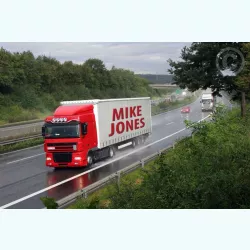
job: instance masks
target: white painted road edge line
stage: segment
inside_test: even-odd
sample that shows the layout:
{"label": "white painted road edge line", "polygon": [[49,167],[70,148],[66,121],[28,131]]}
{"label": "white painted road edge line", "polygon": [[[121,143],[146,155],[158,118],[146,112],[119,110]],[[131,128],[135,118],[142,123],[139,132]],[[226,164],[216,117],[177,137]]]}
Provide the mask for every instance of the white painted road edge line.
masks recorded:
{"label": "white painted road edge line", "polygon": [[7,163],[5,164],[10,164],[14,163],[28,159],[36,157],[42,155],[46,154],[45,153],[41,153],[39,154],[38,154],[27,157],[13,161]]}
{"label": "white painted road edge line", "polygon": [[[119,157],[115,159],[100,165],[94,168],[71,177],[48,187],[38,191],[26,196],[14,201],[7,204],[1,207],[0,208],[0,209],[4,209],[12,206],[26,200],[44,192],[61,185],[67,182],[75,179],[79,177],[94,171],[107,165],[117,161],[126,157],[142,150],[151,146],[175,135],[183,131],[187,130],[187,128],[184,128],[176,132],[161,139],[151,143],[141,148],[139,148],[125,155]],[[198,121],[197,122],[197,123],[202,121],[211,116],[209,115]]]}
{"label": "white painted road edge line", "polygon": [[171,122],[164,125],[169,125],[174,123],[175,122]]}

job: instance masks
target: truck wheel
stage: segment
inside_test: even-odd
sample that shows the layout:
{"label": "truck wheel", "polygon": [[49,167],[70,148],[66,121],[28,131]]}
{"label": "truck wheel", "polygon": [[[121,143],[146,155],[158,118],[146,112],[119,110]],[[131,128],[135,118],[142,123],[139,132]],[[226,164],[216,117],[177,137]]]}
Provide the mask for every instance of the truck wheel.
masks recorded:
{"label": "truck wheel", "polygon": [[109,147],[109,157],[112,158],[114,157],[115,153],[113,147]]}
{"label": "truck wheel", "polygon": [[142,142],[139,142],[143,145],[145,142],[145,137],[143,135],[140,140]]}
{"label": "truck wheel", "polygon": [[86,166],[90,167],[93,163],[93,157],[91,153],[89,153],[87,159],[88,164],[87,162],[88,165]]}
{"label": "truck wheel", "polygon": [[142,137],[141,135],[139,138],[138,136],[137,143],[138,146],[143,145],[144,141],[143,135]]}

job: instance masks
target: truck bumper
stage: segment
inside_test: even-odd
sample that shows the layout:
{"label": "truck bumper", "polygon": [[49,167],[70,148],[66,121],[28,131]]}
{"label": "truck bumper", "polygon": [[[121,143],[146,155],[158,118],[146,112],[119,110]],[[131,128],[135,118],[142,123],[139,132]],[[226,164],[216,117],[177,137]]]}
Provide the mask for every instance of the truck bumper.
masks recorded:
{"label": "truck bumper", "polygon": [[[47,167],[57,168],[61,167],[59,168],[65,167],[65,168],[69,167],[73,167],[75,168],[79,167],[83,167],[87,166],[87,162],[86,158],[81,155],[83,154],[77,153],[73,153],[70,155],[71,160],[65,161],[61,160],[61,161],[57,159],[57,162],[55,159],[57,158],[53,156],[53,153],[46,153],[46,163],[45,163]],[[65,153],[61,153],[63,155],[64,154],[65,156]],[[59,153],[57,153],[57,154],[61,154]]]}
{"label": "truck bumper", "polygon": [[202,108],[202,111],[213,111],[213,108]]}

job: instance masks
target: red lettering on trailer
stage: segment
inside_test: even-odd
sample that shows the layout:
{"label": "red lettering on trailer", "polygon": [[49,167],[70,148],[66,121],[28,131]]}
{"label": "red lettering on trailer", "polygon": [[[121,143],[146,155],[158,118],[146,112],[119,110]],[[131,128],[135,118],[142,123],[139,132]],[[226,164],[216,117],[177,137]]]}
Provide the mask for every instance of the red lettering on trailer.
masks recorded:
{"label": "red lettering on trailer", "polygon": [[140,128],[139,125],[140,120],[138,119],[133,120],[135,121],[135,128],[136,130]]}
{"label": "red lettering on trailer", "polygon": [[124,119],[124,115],[123,108],[120,108],[119,113],[117,109],[113,109],[113,121],[117,120]]}
{"label": "red lettering on trailer", "polygon": [[141,115],[142,109],[141,111],[142,106],[137,106],[137,116],[141,116],[142,114]]}
{"label": "red lettering on trailer", "polygon": [[129,108],[127,106],[125,109],[125,118],[127,119],[128,118]]}
{"label": "red lettering on trailer", "polygon": [[133,130],[133,120],[128,121],[127,119],[126,124],[126,132],[130,131],[128,130]]}
{"label": "red lettering on trailer", "polygon": [[138,108],[136,106],[134,107],[130,107],[130,118],[135,117],[136,117],[135,109]]}
{"label": "red lettering on trailer", "polygon": [[138,106],[128,107],[116,109],[116,108],[113,109],[113,113],[112,120],[115,121],[126,119],[134,117],[142,116],[142,106],[140,105]]}
{"label": "red lettering on trailer", "polygon": [[143,121],[146,119],[142,118],[140,120],[141,124],[142,124],[140,128],[143,128],[145,126],[145,122]]}
{"label": "red lettering on trailer", "polygon": [[[113,123],[111,123],[111,133],[110,131],[109,137],[113,136],[115,134],[121,134],[125,131],[127,132],[137,130],[144,127],[145,125],[145,119],[143,118],[138,118],[143,115],[142,114],[142,107],[140,104],[139,106],[125,107],[124,107],[117,109],[113,109]],[[130,119],[134,117],[137,119],[130,120]],[[121,121],[122,120],[127,119],[130,118],[129,120]],[[115,121],[119,121],[118,123],[114,123]]]}
{"label": "red lettering on trailer", "polygon": [[140,119],[130,120],[124,121],[126,122],[121,121],[116,124],[115,123],[111,123],[111,131],[109,135],[109,137],[113,136],[115,134],[120,134],[124,133],[125,130],[127,132],[137,130],[144,127],[145,125],[145,119],[143,118]]}
{"label": "red lettering on trailer", "polygon": [[119,122],[118,124],[117,122],[116,129],[116,130],[118,134],[122,134],[123,133],[125,129],[125,126],[124,122]]}
{"label": "red lettering on trailer", "polygon": [[111,134],[110,132],[109,137],[113,136],[114,135],[115,125],[114,123],[111,123]]}

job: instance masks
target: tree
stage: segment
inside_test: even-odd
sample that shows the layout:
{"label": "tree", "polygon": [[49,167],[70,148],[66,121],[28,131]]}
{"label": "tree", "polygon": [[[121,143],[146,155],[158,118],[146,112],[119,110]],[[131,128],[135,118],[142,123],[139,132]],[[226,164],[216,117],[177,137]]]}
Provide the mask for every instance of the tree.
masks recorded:
{"label": "tree", "polygon": [[[242,53],[245,58],[248,51],[243,50],[244,43],[230,43],[224,42],[222,43],[193,43],[189,48],[185,47],[182,49],[181,56],[182,61],[175,62],[170,59],[168,61],[171,67],[168,71],[175,76],[173,79],[182,88],[187,88],[191,91],[196,91],[194,90],[211,88],[214,95],[221,96],[220,92],[225,91],[229,93],[235,92],[237,95],[241,89],[236,83],[236,75],[223,75],[222,73],[226,68],[222,62],[225,60],[233,72],[237,73],[237,71],[243,62],[239,54]],[[225,48],[233,48],[240,52],[233,55],[235,56],[228,56],[222,53]],[[242,94],[242,106],[245,106],[244,97]],[[245,114],[242,110],[242,116]],[[232,55],[233,51],[230,52]],[[217,63],[219,60],[220,64]]]}
{"label": "tree", "polygon": [[242,100],[241,105],[242,116],[245,117],[246,113],[246,94],[249,94],[250,92],[250,43],[244,43],[243,46],[242,51],[243,49],[245,56],[246,54],[245,60],[245,64],[243,70],[237,75],[236,80],[235,82],[238,88],[241,93]]}

